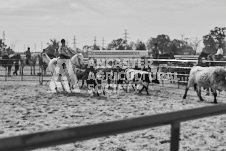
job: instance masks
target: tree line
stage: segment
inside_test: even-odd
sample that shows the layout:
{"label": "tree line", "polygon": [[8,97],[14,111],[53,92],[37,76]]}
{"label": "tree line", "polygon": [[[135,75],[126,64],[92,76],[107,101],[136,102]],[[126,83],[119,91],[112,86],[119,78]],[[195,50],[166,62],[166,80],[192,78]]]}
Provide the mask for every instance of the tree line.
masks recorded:
{"label": "tree line", "polygon": [[[140,40],[138,40],[135,42],[130,42],[121,38],[120,38],[113,40],[104,48],[100,46],[93,44],[95,45],[87,45],[83,46],[82,51],[86,52],[90,50],[150,50],[150,54],[154,44],[157,44],[159,50],[161,54],[169,54],[180,55],[185,53],[186,52],[189,54],[194,55],[198,53],[197,50],[202,41],[204,45],[204,50],[209,53],[214,54],[217,52],[217,44],[221,45],[224,51],[224,56],[226,53],[226,44],[225,40],[226,34],[226,27],[214,27],[216,28],[210,30],[208,34],[203,36],[201,40],[197,38],[192,40],[188,38],[182,39],[175,39],[171,40],[169,36],[165,34],[161,34],[156,37],[150,37],[147,41],[146,43]],[[58,50],[60,42],[55,39],[50,39],[50,42],[47,43],[48,46],[45,49],[53,53],[57,50]],[[3,43],[3,42],[0,38],[0,50],[5,45],[6,48],[9,53],[14,53],[12,49]],[[80,50],[82,49],[76,48]]]}

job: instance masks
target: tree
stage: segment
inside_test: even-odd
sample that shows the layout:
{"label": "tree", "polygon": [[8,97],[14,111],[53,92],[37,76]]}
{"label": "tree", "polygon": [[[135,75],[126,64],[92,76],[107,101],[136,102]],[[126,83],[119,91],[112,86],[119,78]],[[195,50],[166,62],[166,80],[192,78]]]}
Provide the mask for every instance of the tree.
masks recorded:
{"label": "tree", "polygon": [[156,44],[157,42],[156,38],[151,38],[149,39],[148,40],[146,44],[149,51],[150,50],[154,47],[155,42]]}
{"label": "tree", "polygon": [[2,55],[2,51],[1,53],[3,47],[6,48],[7,44],[6,46],[2,39],[0,39],[0,57]]}
{"label": "tree", "polygon": [[125,40],[121,38],[120,38],[116,40],[113,40],[112,42],[108,44],[107,48],[111,50],[111,49],[120,50],[130,50],[133,48],[131,46],[127,44],[127,40]]}
{"label": "tree", "polygon": [[[139,40],[137,40],[137,42],[135,44],[136,50],[146,50],[146,46],[145,43]],[[131,45],[131,47],[132,47],[132,46]]]}
{"label": "tree", "polygon": [[226,36],[225,31],[226,33],[226,27],[222,28],[218,27],[216,27],[212,30],[210,30],[210,33],[204,36],[203,37],[203,42],[205,47],[203,48],[208,52],[214,54],[218,51],[217,50],[216,45],[219,44],[223,46],[224,45],[224,41]]}
{"label": "tree", "polygon": [[55,39],[50,39],[50,42],[47,43],[48,46],[47,47],[45,50],[46,50],[46,53],[55,55],[57,49],[58,51],[59,47],[59,43],[61,43]]}
{"label": "tree", "polygon": [[170,45],[171,51],[172,53],[176,55],[180,55],[184,53],[183,52],[184,42],[180,40],[176,39],[172,40]]}
{"label": "tree", "polygon": [[200,41],[197,37],[195,40],[191,41],[190,40],[189,46],[193,48],[195,54],[197,51],[197,49],[201,41],[201,39]]}
{"label": "tree", "polygon": [[[161,53],[162,54],[167,53],[171,53],[168,51],[170,51],[169,46],[170,48],[170,39],[168,35],[167,35],[161,34],[163,35],[159,35],[155,38],[150,38],[147,43],[147,47],[149,50],[152,49],[155,43],[157,44],[159,49]],[[166,49],[166,52],[165,51]]]}
{"label": "tree", "polygon": [[5,51],[7,51],[9,55],[12,54],[16,53],[9,47],[5,49],[7,50]]}
{"label": "tree", "polygon": [[95,45],[93,45],[93,50],[100,50],[99,46]]}

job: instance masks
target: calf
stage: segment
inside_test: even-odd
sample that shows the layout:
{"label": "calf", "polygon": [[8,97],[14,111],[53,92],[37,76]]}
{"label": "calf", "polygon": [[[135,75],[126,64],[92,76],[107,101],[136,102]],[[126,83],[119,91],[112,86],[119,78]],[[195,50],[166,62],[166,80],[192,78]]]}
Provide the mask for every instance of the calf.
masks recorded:
{"label": "calf", "polygon": [[126,83],[128,83],[127,86],[127,92],[129,92],[129,86],[128,88],[129,83],[134,84],[136,88],[137,84],[141,84],[142,86],[142,87],[139,91],[140,94],[145,88],[147,94],[149,94],[148,89],[148,87],[150,83],[154,83],[158,84],[160,83],[158,79],[157,78],[157,72],[156,74],[156,78],[153,78],[153,73],[150,73],[146,71],[136,70],[132,69],[128,69],[127,71],[126,69],[126,80],[131,81]]}
{"label": "calf", "polygon": [[105,91],[102,85],[102,75],[96,70],[92,69],[90,70],[86,70],[87,73],[85,74],[88,75],[86,82],[87,84],[88,90],[90,89],[92,90],[94,95],[95,95],[95,91],[98,97],[99,95],[98,89],[99,90],[101,90],[105,96]]}

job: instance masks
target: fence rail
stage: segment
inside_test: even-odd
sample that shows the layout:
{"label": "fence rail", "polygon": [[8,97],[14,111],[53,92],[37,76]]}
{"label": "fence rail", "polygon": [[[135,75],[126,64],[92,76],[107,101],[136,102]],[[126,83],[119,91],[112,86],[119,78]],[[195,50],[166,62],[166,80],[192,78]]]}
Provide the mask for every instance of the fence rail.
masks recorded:
{"label": "fence rail", "polygon": [[211,116],[218,115],[226,113],[226,104],[221,104],[223,105],[218,105],[206,107],[185,110],[154,115],[128,119],[96,124],[76,127],[59,130],[49,131],[31,134],[17,136],[5,138],[0,139],[0,151],[22,151],[30,149],[35,149],[45,147],[70,143],[102,137],[124,133],[155,127],[166,125],[171,125],[171,134],[170,151],[178,151],[179,149],[180,125],[180,123],[186,121]]}

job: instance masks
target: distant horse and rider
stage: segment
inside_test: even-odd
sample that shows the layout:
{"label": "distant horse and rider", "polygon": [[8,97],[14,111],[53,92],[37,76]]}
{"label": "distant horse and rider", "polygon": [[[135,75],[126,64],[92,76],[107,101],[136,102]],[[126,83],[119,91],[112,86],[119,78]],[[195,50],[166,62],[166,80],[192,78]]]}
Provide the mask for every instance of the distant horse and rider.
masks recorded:
{"label": "distant horse and rider", "polygon": [[35,71],[35,67],[37,63],[38,60],[39,65],[44,73],[45,76],[46,74],[46,70],[48,66],[43,60],[42,55],[43,53],[47,53],[48,54],[50,58],[54,58],[56,57],[55,54],[48,53],[44,48],[43,51],[44,52],[38,53],[32,53],[31,54],[29,46],[28,49],[25,53],[25,56],[21,56],[21,74],[25,74],[23,73],[24,69],[25,66],[29,66],[31,67],[30,70],[30,74],[32,75],[36,75]]}
{"label": "distant horse and rider", "polygon": [[[20,70],[20,74],[23,75],[24,75],[24,67],[26,66],[30,66],[31,68],[31,75],[35,75],[35,67],[37,63],[38,60],[39,62],[40,67],[42,67],[44,72],[44,75],[46,75],[47,64],[43,61],[41,55],[44,52],[40,53],[29,53],[28,55],[26,51],[25,55],[22,53],[17,53],[11,54],[9,55],[7,51],[3,49],[2,52],[2,59],[0,60],[0,64],[6,69],[8,73],[6,74],[9,76],[11,76],[11,72],[12,66],[15,66],[15,70],[13,73],[13,75],[18,75],[18,71]],[[30,49],[29,47],[28,50]]]}
{"label": "distant horse and rider", "polygon": [[[202,51],[198,58],[198,65],[203,66],[225,66],[226,64],[226,62],[223,61],[226,61],[226,57],[224,56],[223,55],[223,50],[221,46],[219,44],[218,49],[216,54],[209,53],[204,50],[205,51]],[[211,61],[209,62],[205,62],[204,64],[204,60]],[[220,62],[221,60],[223,62]],[[218,60],[219,62],[217,62]]]}

